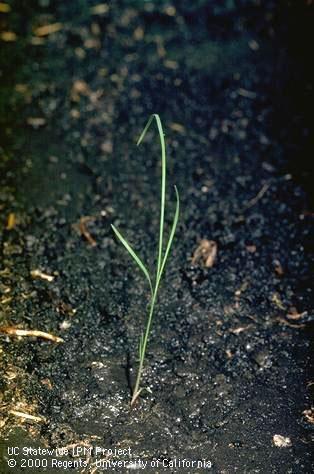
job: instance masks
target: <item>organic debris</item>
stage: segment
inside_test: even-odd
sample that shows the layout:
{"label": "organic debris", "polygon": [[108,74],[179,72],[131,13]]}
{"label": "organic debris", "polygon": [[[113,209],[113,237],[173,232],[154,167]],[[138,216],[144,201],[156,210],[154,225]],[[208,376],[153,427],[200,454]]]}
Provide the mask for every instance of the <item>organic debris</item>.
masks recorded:
{"label": "organic debris", "polygon": [[273,436],[273,442],[276,447],[282,448],[291,447],[292,445],[291,439],[289,437],[285,437],[281,435],[277,435],[277,434]]}
{"label": "organic debris", "polygon": [[291,308],[289,312],[286,316],[289,320],[293,320],[296,321],[301,319],[307,316],[308,312],[306,311],[299,313],[295,307]]}
{"label": "organic debris", "polygon": [[35,129],[36,129],[45,125],[46,123],[46,119],[42,117],[28,117],[27,119],[27,123]]}
{"label": "organic debris", "polygon": [[265,183],[255,197],[250,200],[246,203],[245,208],[249,208],[255,205],[264,195],[267,191],[269,189],[270,185],[269,183]]}
{"label": "organic debris", "polygon": [[7,13],[11,11],[11,9],[10,5],[3,2],[0,2],[0,13]]}
{"label": "organic debris", "polygon": [[240,298],[243,292],[249,287],[249,283],[248,281],[244,281],[240,287],[240,288],[235,291],[235,293],[234,293],[236,298]]}
{"label": "organic debris", "polygon": [[102,4],[98,4],[92,7],[91,8],[90,10],[93,15],[102,15],[106,14],[109,10],[109,6],[107,4],[103,3]]}
{"label": "organic debris", "polygon": [[271,300],[276,306],[282,310],[284,310],[286,309],[282,301],[281,302],[281,298],[279,294],[280,293],[274,292],[271,296]]}
{"label": "organic debris", "polygon": [[169,127],[170,128],[174,131],[180,133],[180,134],[184,134],[186,131],[185,127],[182,124],[173,122],[173,123],[170,124]]}
{"label": "organic debris", "polygon": [[247,324],[249,325],[239,327],[232,329],[230,329],[230,332],[233,334],[238,335],[244,331],[246,331],[251,327],[253,326],[251,324]]}
{"label": "organic debris", "polygon": [[218,247],[216,242],[212,240],[202,239],[199,245],[195,251],[192,258],[192,264],[197,265],[201,264],[207,268],[211,268],[214,264],[216,260],[217,255]]}
{"label": "organic debris", "polygon": [[53,388],[53,386],[50,380],[51,379],[45,378],[40,381],[42,385],[46,386],[49,390],[52,390]]}
{"label": "organic debris", "polygon": [[278,277],[282,277],[284,274],[284,270],[279,260],[274,260],[273,265],[274,263],[274,270]]}
{"label": "organic debris", "polygon": [[7,226],[6,229],[8,230],[12,230],[14,227],[16,223],[16,217],[14,213],[12,211],[8,216],[7,222]]}
{"label": "organic debris", "polygon": [[294,324],[285,320],[284,318],[280,317],[278,317],[277,320],[280,324],[285,325],[292,328],[300,329],[305,328],[306,325],[304,324]]}
{"label": "organic debris", "polygon": [[74,316],[77,310],[74,308],[69,304],[62,301],[60,301],[56,309],[57,312],[63,314],[63,315],[67,315]]}
{"label": "organic debris", "polygon": [[14,32],[10,31],[4,31],[0,33],[0,39],[6,42],[12,42],[16,41],[17,37],[17,36]]}
{"label": "organic debris", "polygon": [[89,88],[86,82],[78,79],[79,80],[75,80],[72,86],[70,96],[71,94],[71,100],[75,102],[78,102],[80,99],[81,95],[87,95],[89,92]]}
{"label": "organic debris", "polygon": [[98,244],[97,243],[93,237],[91,235],[86,226],[86,223],[94,221],[95,219],[94,217],[86,216],[80,218],[79,227],[80,232],[83,237],[87,240],[92,247],[94,247]]}
{"label": "organic debris", "polygon": [[44,25],[35,29],[34,32],[35,35],[40,37],[47,36],[51,34],[55,33],[61,30],[63,27],[62,23],[52,23],[54,24],[50,24]]}
{"label": "organic debris", "polygon": [[9,410],[9,412],[8,413],[13,415],[25,419],[23,420],[38,422],[45,422],[45,420],[43,417],[37,416],[32,415],[27,413],[14,410]]}
{"label": "organic debris", "polygon": [[60,343],[65,341],[61,338],[52,334],[38,330],[33,330],[21,329],[16,327],[10,326],[3,326],[1,327],[0,328],[0,333],[5,334],[9,336],[24,337],[33,337],[42,338],[53,342]]}
{"label": "organic debris", "polygon": [[304,418],[305,416],[306,421],[312,424],[314,424],[314,408],[309,408],[311,409],[304,410],[303,412]]}
{"label": "organic debris", "polygon": [[45,280],[49,282],[51,282],[54,280],[54,276],[47,274],[38,269],[34,269],[36,270],[32,270],[30,273],[32,277],[32,278],[37,279],[35,278]]}

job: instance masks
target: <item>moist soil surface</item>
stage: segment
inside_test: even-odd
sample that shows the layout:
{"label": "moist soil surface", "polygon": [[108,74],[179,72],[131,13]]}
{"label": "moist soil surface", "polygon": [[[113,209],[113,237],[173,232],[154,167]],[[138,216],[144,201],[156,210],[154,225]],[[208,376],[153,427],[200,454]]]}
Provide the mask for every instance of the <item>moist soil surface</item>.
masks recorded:
{"label": "moist soil surface", "polygon": [[[313,216],[309,199],[309,83],[307,54],[311,2],[223,2],[116,1],[107,4],[84,0],[61,2],[40,1],[8,2],[11,11],[1,13],[1,102],[1,313],[2,397],[1,401],[2,451],[1,472],[65,472],[103,472],[95,460],[159,462],[146,467],[146,472],[281,473],[311,473],[310,443],[314,418],[311,410],[310,333],[313,317],[310,272],[311,258],[310,227]],[[147,282],[114,235],[109,224],[116,224],[154,273],[159,233],[160,145],[155,125],[138,149],[135,142],[152,112],[161,116],[167,142],[168,166],[166,233],[170,228],[175,207],[174,183],[179,189],[181,200],[180,222],[160,289],[143,375],[143,390],[134,408],[130,411],[130,397],[136,374],[139,338],[145,327],[149,297]],[[36,468],[27,460],[38,457],[16,455],[16,469],[8,468],[9,448],[26,446],[69,449],[57,458],[70,464],[56,467],[48,454],[48,464]],[[62,338],[62,342],[17,333],[18,329],[40,331]],[[144,471],[137,464],[110,468],[115,472]],[[96,453],[95,447],[130,450],[122,453]],[[86,448],[78,457],[75,448]],[[197,467],[191,461],[207,461]],[[199,250],[207,245],[210,255]]]}

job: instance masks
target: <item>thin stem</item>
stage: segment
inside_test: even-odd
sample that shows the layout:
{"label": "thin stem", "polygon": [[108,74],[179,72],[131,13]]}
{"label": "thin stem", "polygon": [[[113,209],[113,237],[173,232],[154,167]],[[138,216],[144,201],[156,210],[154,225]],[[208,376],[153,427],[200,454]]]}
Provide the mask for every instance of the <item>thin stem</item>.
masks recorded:
{"label": "thin stem", "polygon": [[[146,328],[145,333],[142,344],[139,365],[137,374],[136,381],[133,392],[131,403],[131,407],[133,406],[139,395],[142,389],[140,389],[140,381],[141,381],[144,362],[146,351],[150,330],[151,325],[153,317],[154,309],[157,295],[158,287],[156,281],[156,284],[153,295],[150,307],[149,315]],[[158,284],[159,286],[159,281]]]}

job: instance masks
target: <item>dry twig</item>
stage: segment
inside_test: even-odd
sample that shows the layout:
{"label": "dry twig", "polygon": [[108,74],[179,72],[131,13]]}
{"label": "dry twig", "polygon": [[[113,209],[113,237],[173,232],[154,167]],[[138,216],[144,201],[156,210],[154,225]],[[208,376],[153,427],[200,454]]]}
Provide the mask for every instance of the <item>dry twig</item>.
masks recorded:
{"label": "dry twig", "polygon": [[54,280],[54,276],[50,275],[47,274],[43,272],[38,269],[35,269],[30,272],[32,277],[35,279],[36,278],[44,280],[51,282]]}
{"label": "dry twig", "polygon": [[246,209],[251,207],[255,205],[263,196],[266,193],[270,186],[270,183],[265,183],[261,189],[254,198],[253,198],[246,203],[245,208]]}
{"label": "dry twig", "polygon": [[9,410],[9,412],[8,413],[18,417],[24,418],[24,419],[37,422],[45,422],[45,419],[42,417],[32,415],[24,412],[13,410]]}
{"label": "dry twig", "polygon": [[3,326],[1,327],[0,328],[0,332],[9,336],[24,337],[37,337],[45,339],[50,341],[59,343],[64,341],[63,339],[59,337],[49,333],[38,330],[32,330],[22,329],[11,326]]}
{"label": "dry twig", "polygon": [[97,243],[91,235],[86,226],[86,222],[87,223],[94,220],[94,218],[92,217],[86,216],[80,218],[79,227],[80,232],[89,243],[89,244],[94,247],[98,244]]}

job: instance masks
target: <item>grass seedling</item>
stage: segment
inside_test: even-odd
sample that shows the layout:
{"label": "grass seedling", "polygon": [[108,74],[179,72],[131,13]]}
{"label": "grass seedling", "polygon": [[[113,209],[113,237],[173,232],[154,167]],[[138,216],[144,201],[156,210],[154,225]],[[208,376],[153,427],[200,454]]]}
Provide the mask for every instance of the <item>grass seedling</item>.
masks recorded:
{"label": "grass seedling", "polygon": [[144,138],[154,119],[156,120],[159,136],[161,148],[161,203],[160,214],[159,237],[157,267],[155,276],[151,276],[147,268],[128,242],[121,234],[114,225],[111,226],[117,237],[127,250],[138,266],[144,274],[149,284],[150,290],[150,296],[149,309],[145,332],[141,334],[139,345],[139,365],[135,384],[132,395],[131,408],[138,398],[142,390],[141,386],[141,382],[146,351],[152,323],[159,288],[161,279],[169,253],[171,248],[179,217],[179,207],[180,205],[178,189],[174,185],[176,196],[176,208],[170,233],[167,243],[164,251],[164,224],[166,197],[166,148],[163,130],[160,118],[158,114],[153,114],[149,119],[141,135],[138,140],[137,145],[141,143]]}

